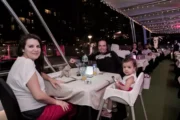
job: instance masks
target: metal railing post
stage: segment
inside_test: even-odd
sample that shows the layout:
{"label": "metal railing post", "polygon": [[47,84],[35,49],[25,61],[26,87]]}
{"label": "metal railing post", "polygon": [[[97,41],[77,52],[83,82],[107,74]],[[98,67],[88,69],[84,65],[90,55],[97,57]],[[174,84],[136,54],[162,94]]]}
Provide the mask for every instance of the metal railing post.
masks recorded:
{"label": "metal railing post", "polygon": [[35,12],[40,20],[45,29],[52,40],[58,50],[66,63],[69,65],[69,64],[65,57],[58,44],[55,38],[47,25],[40,13],[36,6],[32,0],[28,0],[32,7]]}
{"label": "metal railing post", "polygon": [[146,30],[142,25],[144,39],[144,45],[147,44],[147,35]]}
{"label": "metal railing post", "polygon": [[12,8],[6,0],[1,0],[2,2],[8,10],[13,17],[14,17],[16,21],[20,26],[25,34],[29,34],[29,32],[20,20]]}
{"label": "metal railing post", "polygon": [[136,32],[135,27],[133,20],[132,23],[134,34],[134,41],[137,42],[136,39],[136,34],[135,30]]}
{"label": "metal railing post", "polygon": [[[14,17],[16,21],[22,29],[25,34],[29,34],[29,32],[24,25],[20,20],[17,15],[9,4],[6,0],[1,0],[1,1],[8,10],[13,17]],[[53,72],[57,72],[55,70],[50,63],[49,63],[45,60],[49,58],[46,58],[46,56],[44,56],[45,61],[49,67],[50,67]]]}
{"label": "metal railing post", "polygon": [[132,35],[133,43],[135,42],[135,36],[133,24],[133,22],[130,18],[130,23],[131,31]]}

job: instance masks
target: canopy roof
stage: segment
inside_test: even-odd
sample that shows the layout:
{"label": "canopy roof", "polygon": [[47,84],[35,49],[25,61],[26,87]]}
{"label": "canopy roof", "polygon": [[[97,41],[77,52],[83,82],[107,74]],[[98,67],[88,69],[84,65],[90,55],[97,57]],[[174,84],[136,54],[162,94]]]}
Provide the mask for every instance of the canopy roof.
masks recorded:
{"label": "canopy roof", "polygon": [[149,29],[152,33],[180,33],[180,0],[102,0],[102,1],[113,9],[125,15],[133,20],[138,23]]}

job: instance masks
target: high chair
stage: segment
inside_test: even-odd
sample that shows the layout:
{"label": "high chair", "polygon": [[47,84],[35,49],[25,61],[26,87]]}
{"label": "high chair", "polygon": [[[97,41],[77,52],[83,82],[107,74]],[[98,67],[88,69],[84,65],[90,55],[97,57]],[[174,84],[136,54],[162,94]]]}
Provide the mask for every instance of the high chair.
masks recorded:
{"label": "high chair", "polygon": [[1,110],[0,113],[0,120],[8,120],[6,114],[4,110]]}
{"label": "high chair", "polygon": [[141,93],[143,88],[142,88],[144,76],[144,73],[140,73],[140,75],[139,75],[133,88],[131,91],[127,91],[119,90],[114,88],[114,85],[110,85],[110,86],[106,88],[103,98],[102,102],[101,102],[99,111],[98,115],[97,120],[99,120],[100,116],[101,116],[101,112],[106,99],[109,99],[115,102],[121,103],[127,105],[128,107],[129,105],[131,109],[132,119],[133,120],[135,120],[134,103],[135,103],[138,96],[139,95],[140,95],[141,105],[142,103],[143,111],[145,116],[145,120],[148,120],[146,113],[146,110],[145,109],[143,100],[142,95]]}

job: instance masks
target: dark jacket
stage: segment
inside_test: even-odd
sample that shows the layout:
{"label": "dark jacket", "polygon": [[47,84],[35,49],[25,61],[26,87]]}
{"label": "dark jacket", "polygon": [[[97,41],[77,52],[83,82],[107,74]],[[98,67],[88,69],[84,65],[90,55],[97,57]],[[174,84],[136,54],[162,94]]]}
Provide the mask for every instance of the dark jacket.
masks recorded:
{"label": "dark jacket", "polygon": [[132,48],[131,52],[136,55],[138,55],[142,54],[141,50],[139,50],[138,51],[138,48],[136,52],[132,52],[133,50]]}
{"label": "dark jacket", "polygon": [[178,44],[174,44],[174,48],[173,51],[179,51],[179,45]]}

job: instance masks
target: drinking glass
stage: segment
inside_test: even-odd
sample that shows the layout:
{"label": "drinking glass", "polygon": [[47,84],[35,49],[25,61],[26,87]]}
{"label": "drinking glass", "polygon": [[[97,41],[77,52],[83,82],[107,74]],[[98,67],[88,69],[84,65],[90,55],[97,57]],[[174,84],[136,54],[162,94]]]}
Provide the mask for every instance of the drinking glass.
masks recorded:
{"label": "drinking glass", "polygon": [[82,80],[86,80],[87,76],[85,74],[86,68],[87,67],[84,66],[80,67],[80,75],[82,76]]}
{"label": "drinking glass", "polygon": [[79,61],[81,60],[77,60],[75,64],[78,69],[77,74],[80,75],[80,68],[82,65],[83,64]]}

